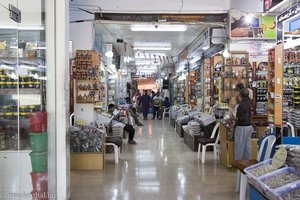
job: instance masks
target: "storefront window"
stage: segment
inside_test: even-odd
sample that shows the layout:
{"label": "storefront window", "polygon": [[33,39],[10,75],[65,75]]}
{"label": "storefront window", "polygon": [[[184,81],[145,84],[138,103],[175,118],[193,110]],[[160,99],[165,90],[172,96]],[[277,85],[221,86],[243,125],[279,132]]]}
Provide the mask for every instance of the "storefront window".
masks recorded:
{"label": "storefront window", "polygon": [[47,90],[47,69],[46,52],[47,52],[45,27],[45,14],[46,12],[44,0],[29,0],[25,1],[13,0],[0,0],[0,195],[6,199],[32,199],[37,196],[48,195],[48,146],[46,92]]}

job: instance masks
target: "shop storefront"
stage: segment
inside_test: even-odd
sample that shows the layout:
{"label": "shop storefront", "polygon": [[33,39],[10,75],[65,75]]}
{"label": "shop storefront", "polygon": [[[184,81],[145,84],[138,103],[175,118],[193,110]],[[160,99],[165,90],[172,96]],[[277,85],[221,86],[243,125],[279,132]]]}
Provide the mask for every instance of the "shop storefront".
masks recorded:
{"label": "shop storefront", "polygon": [[69,102],[67,97],[69,84],[67,71],[68,67],[67,57],[68,53],[66,48],[68,44],[67,39],[68,3],[61,1],[43,1],[39,0],[23,1],[14,0],[6,1],[1,0],[0,35],[0,109],[0,164],[0,184],[1,196],[5,199],[27,199],[47,197],[51,199],[65,199],[69,196],[68,191],[69,180],[67,175],[69,170],[67,159],[68,146],[66,137],[68,129],[67,111]]}

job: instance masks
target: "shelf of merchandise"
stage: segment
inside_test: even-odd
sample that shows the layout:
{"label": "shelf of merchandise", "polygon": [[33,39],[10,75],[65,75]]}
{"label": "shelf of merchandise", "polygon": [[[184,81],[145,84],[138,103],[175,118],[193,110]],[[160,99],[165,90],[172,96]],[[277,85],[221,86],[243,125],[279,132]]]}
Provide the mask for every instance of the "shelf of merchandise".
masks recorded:
{"label": "shelf of merchandise", "polygon": [[84,50],[77,50],[76,53],[75,63],[76,69],[76,102],[82,104],[88,104],[92,103],[93,104],[101,102],[102,98],[103,90],[104,92],[101,82],[101,71],[100,64],[101,58],[100,54],[95,51],[89,50],[88,51]]}
{"label": "shelf of merchandise", "polygon": [[255,87],[252,88],[253,92],[253,109],[254,115],[262,117],[267,117],[268,105],[268,62],[262,62],[257,65],[256,62],[253,62],[253,81],[255,81],[256,82]]}
{"label": "shelf of merchandise", "polygon": [[245,87],[249,87],[249,70],[250,66],[249,61],[249,54],[248,52],[238,51],[232,51],[231,53],[230,51],[231,56],[230,58],[226,58],[224,62],[224,64],[221,69],[221,86],[219,89],[219,102],[228,103],[231,97],[238,95],[238,90],[236,90],[236,85],[239,83],[243,83]]}
{"label": "shelf of merchandise", "polygon": [[107,102],[108,104],[112,103],[115,104],[117,99],[115,98],[117,98],[116,95],[116,78],[115,80],[114,76],[110,75],[108,77],[107,92]]}
{"label": "shelf of merchandise", "polygon": [[190,72],[188,76],[189,78],[189,99],[188,97],[189,105],[191,105],[193,107],[197,105],[197,96],[199,95],[198,88],[200,80],[199,75],[200,72],[199,69],[195,69],[191,71]]}
{"label": "shelf of merchandise", "polygon": [[270,49],[268,52],[268,98],[269,96],[268,101],[268,122],[272,124],[274,124],[274,117],[275,119],[274,110],[274,99],[275,85],[274,81],[275,69],[275,49]]}
{"label": "shelf of merchandise", "polygon": [[170,99],[171,105],[176,105],[177,101],[176,100],[177,84],[178,77],[172,77],[170,80]]}
{"label": "shelf of merchandise", "polygon": [[300,119],[300,55],[299,46],[298,48],[288,49],[284,50],[284,54],[283,77],[283,100],[282,104],[283,108],[283,121],[287,121],[289,122],[294,126],[296,135],[298,135],[298,131],[300,128],[299,117]]}
{"label": "shelf of merchandise", "polygon": [[180,80],[178,78],[177,85],[175,99],[176,99],[176,103],[179,104],[186,103],[185,95],[186,87],[186,80],[188,79]]}
{"label": "shelf of merchandise", "polygon": [[209,108],[211,105],[212,98],[211,97],[211,93],[212,87],[211,83],[212,75],[211,71],[212,65],[212,60],[211,58],[208,58],[204,59],[204,68],[203,72],[204,80],[204,105],[205,108]]}
{"label": "shelf of merchandise", "polygon": [[223,56],[219,55],[218,55],[211,57],[213,65],[211,68],[211,73],[213,77],[211,80],[211,87],[210,85],[211,89],[212,87],[210,95],[211,97],[211,102],[210,106],[218,105],[219,99],[219,93],[221,77],[221,67],[223,64]]}

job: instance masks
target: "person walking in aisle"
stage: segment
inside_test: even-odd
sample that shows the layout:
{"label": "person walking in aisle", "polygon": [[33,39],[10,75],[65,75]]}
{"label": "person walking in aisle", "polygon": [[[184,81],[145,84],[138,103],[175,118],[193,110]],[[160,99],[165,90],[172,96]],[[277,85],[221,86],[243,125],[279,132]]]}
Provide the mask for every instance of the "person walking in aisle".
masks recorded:
{"label": "person walking in aisle", "polygon": [[113,104],[109,104],[108,109],[108,113],[113,116],[114,116],[113,120],[112,121],[112,126],[116,123],[123,123],[125,125],[123,129],[125,131],[129,133],[129,137],[128,142],[130,144],[137,144],[135,140],[134,141],[135,130],[133,126],[128,124],[129,123],[124,123],[122,119],[120,118],[119,114],[113,114],[116,113],[120,113],[115,111],[116,110],[116,106]]}
{"label": "person walking in aisle", "polygon": [[154,104],[153,107],[153,118],[151,119],[155,119],[155,116],[158,117],[158,112],[161,106],[162,106],[162,101],[165,100],[161,97],[159,92],[158,91],[153,99]]}
{"label": "person walking in aisle", "polygon": [[234,138],[235,138],[234,143],[235,141],[235,160],[240,160],[245,159],[250,160],[252,156],[251,139],[251,137],[253,130],[251,119],[251,104],[249,96],[249,92],[245,87],[240,93],[240,102],[237,109]]}
{"label": "person walking in aisle", "polygon": [[142,110],[143,114],[144,120],[147,120],[147,118],[149,111],[150,105],[152,100],[150,96],[148,94],[146,89],[144,92],[144,95],[140,98]]}

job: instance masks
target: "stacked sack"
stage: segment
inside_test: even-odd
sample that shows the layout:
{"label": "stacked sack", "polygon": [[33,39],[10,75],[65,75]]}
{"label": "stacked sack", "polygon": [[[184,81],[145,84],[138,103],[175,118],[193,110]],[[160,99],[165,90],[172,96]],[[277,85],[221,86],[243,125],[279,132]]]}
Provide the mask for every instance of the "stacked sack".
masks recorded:
{"label": "stacked sack", "polygon": [[190,121],[188,124],[188,129],[190,134],[195,135],[200,135],[201,133],[201,127],[199,123],[194,121]]}
{"label": "stacked sack", "polygon": [[32,192],[32,196],[34,200],[48,200],[48,175],[47,171],[48,161],[48,146],[47,123],[47,112],[34,112],[29,114],[30,128],[30,141],[32,149],[32,152],[29,154],[31,158],[32,172],[30,173],[32,181],[33,190]]}

